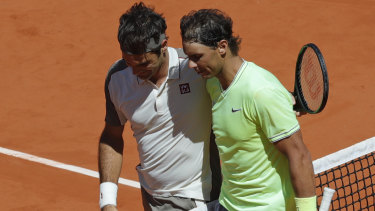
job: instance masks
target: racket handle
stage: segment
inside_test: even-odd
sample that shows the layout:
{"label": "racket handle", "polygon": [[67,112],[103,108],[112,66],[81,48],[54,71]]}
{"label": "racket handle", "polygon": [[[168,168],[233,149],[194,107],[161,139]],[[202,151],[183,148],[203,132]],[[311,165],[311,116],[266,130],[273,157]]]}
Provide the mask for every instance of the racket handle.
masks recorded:
{"label": "racket handle", "polygon": [[319,211],[329,211],[329,210],[331,203],[332,198],[335,192],[335,190],[327,187],[324,188],[323,196],[320,206]]}
{"label": "racket handle", "polygon": [[297,95],[295,92],[290,92],[293,97],[294,97],[295,103],[293,106],[293,110],[296,111],[300,112],[301,111],[303,110],[302,105],[301,105]]}

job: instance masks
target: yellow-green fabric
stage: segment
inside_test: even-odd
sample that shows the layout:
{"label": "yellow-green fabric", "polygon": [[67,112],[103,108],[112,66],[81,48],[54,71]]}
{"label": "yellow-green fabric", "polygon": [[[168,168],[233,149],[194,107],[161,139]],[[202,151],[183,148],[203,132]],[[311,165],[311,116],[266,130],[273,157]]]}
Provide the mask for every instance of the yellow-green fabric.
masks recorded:
{"label": "yellow-green fabric", "polygon": [[206,86],[213,103],[213,127],[222,165],[223,181],[219,201],[227,210],[253,210],[257,211],[295,210],[294,193],[290,177],[288,159],[276,149],[273,143],[288,137],[300,129],[299,125],[293,110],[292,99],[290,94],[282,85],[274,75],[251,62],[244,62],[230,86],[224,92],[217,78],[208,79]]}
{"label": "yellow-green fabric", "polygon": [[316,196],[312,196],[314,197],[300,198],[295,197],[296,207],[297,211],[317,211],[317,205]]}

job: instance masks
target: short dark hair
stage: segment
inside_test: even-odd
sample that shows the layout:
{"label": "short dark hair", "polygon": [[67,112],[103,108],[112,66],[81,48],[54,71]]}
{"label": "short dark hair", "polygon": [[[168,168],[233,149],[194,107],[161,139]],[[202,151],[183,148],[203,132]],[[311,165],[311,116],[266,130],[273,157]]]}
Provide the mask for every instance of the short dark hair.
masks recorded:
{"label": "short dark hair", "polygon": [[148,49],[147,45],[153,38],[155,43],[160,43],[160,35],[165,34],[167,27],[166,22],[162,14],[156,13],[152,7],[145,6],[144,2],[135,3],[135,4],[121,16],[119,20],[118,39],[120,47],[123,52],[128,52],[132,54],[143,54],[151,51],[160,54],[161,45],[153,49]]}
{"label": "short dark hair", "polygon": [[234,55],[237,55],[239,50],[239,46],[241,42],[241,38],[233,35],[232,26],[233,24],[232,19],[223,12],[217,9],[202,9],[197,11],[192,11],[186,15],[182,17],[180,21],[180,25],[181,35],[183,42],[195,42],[211,47],[216,48],[219,41],[223,40],[227,40],[230,49]]}

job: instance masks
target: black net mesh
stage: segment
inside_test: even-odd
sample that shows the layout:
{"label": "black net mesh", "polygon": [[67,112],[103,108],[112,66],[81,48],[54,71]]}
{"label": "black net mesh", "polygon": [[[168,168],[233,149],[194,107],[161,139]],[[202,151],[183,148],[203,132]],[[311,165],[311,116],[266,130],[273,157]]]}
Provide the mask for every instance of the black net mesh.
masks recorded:
{"label": "black net mesh", "polygon": [[321,201],[324,187],[329,187],[336,190],[331,202],[331,210],[346,210],[350,211],[355,210],[364,210],[375,211],[375,203],[374,199],[375,195],[375,189],[374,185],[375,181],[375,153],[373,152],[333,168],[324,171],[316,175],[316,190],[319,207]]}

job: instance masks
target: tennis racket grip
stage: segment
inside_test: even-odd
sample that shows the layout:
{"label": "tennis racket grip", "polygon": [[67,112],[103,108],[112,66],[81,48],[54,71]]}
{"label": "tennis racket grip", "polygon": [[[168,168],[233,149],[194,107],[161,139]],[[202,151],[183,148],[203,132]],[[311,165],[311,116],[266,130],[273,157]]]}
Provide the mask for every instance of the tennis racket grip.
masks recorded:
{"label": "tennis racket grip", "polygon": [[296,111],[303,111],[303,108],[300,102],[296,93],[297,92],[291,92],[291,93],[293,96],[295,100],[295,104],[293,106],[293,110]]}
{"label": "tennis racket grip", "polygon": [[329,211],[329,210],[331,203],[332,198],[335,192],[335,190],[327,187],[324,188],[323,196],[320,206],[319,211]]}

